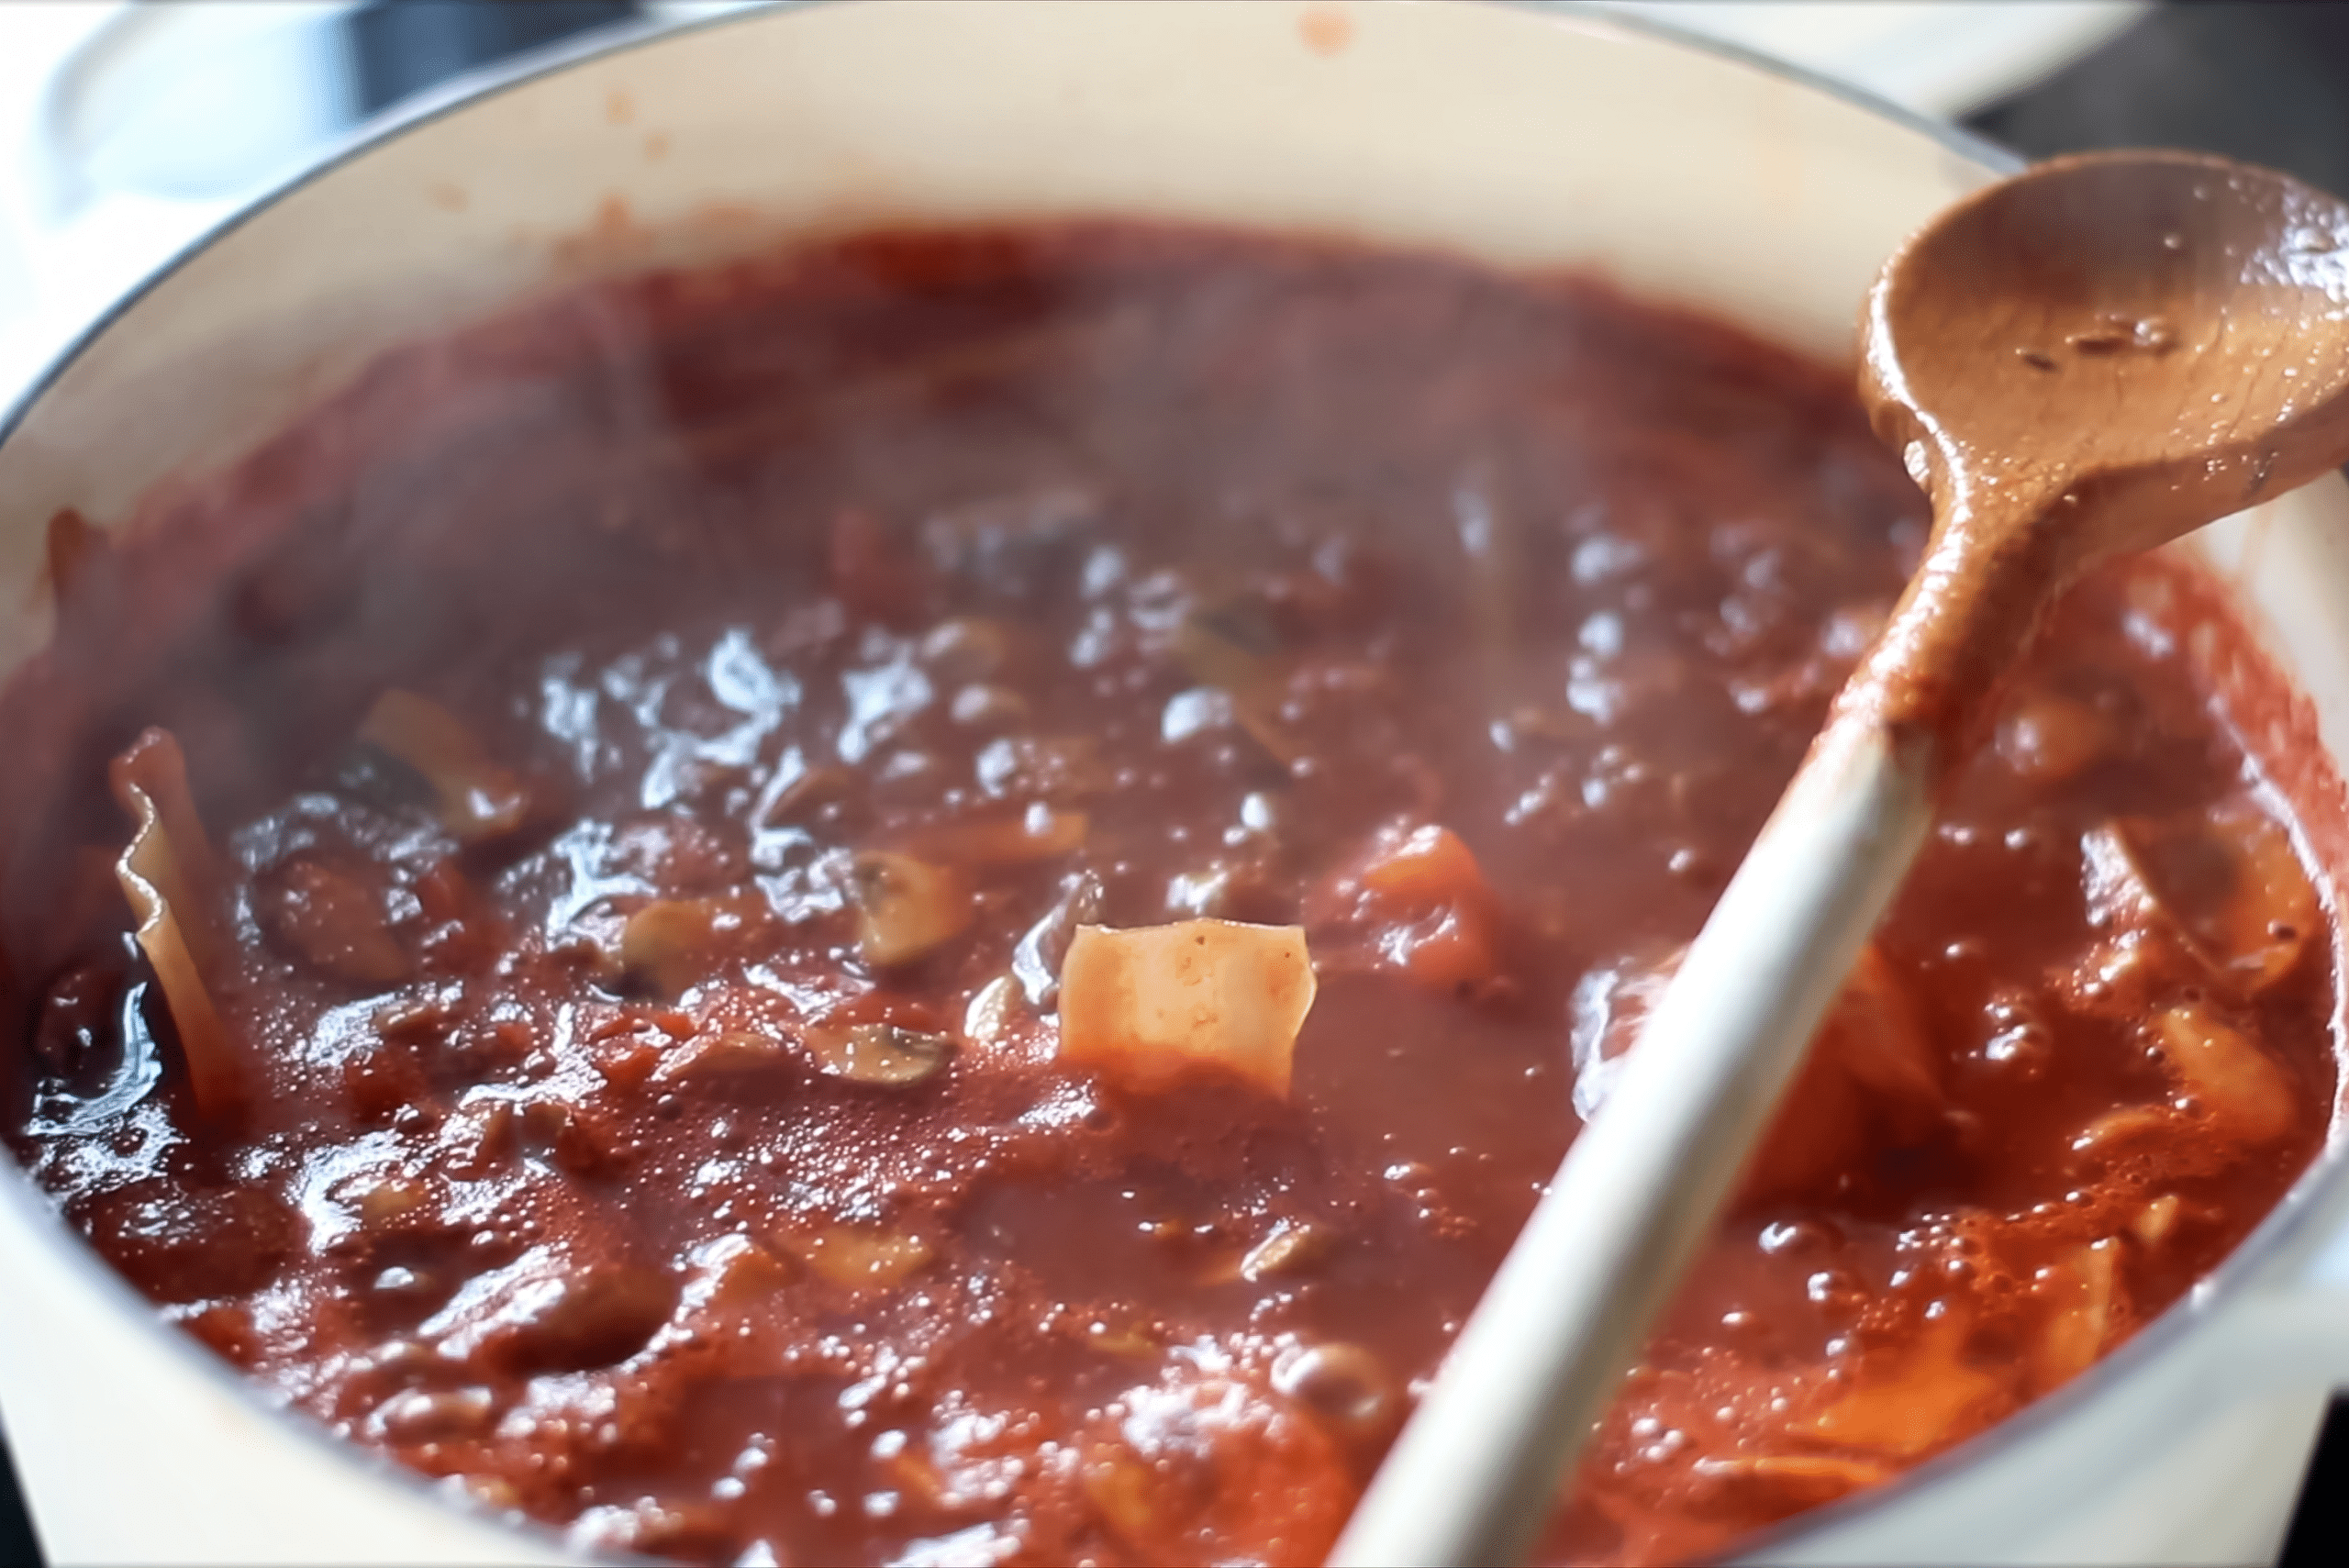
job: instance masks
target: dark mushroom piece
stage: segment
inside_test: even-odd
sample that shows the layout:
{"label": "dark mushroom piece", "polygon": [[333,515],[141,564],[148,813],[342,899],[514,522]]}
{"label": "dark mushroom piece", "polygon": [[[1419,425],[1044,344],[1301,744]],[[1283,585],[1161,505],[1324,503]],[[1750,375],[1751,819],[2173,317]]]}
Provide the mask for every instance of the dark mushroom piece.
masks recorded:
{"label": "dark mushroom piece", "polygon": [[975,914],[968,883],[958,871],[899,853],[870,851],[855,857],[849,888],[857,911],[858,943],[866,961],[878,967],[896,967],[915,962],[960,934],[971,925]]}
{"label": "dark mushroom piece", "polygon": [[885,1023],[864,1023],[841,1029],[820,1029],[809,1032],[807,1042],[825,1074],[869,1085],[900,1087],[921,1083],[934,1076],[949,1062],[956,1047],[952,1036]]}

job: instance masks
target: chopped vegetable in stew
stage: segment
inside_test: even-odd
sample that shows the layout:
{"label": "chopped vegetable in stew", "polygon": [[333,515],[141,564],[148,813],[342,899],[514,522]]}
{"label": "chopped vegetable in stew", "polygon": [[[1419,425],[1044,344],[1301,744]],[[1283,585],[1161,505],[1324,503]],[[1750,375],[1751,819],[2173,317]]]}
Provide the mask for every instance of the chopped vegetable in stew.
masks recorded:
{"label": "chopped vegetable in stew", "polygon": [[[333,1431],[597,1547],[721,1562],[1310,1562],[1322,1554],[1747,844],[1921,547],[1923,503],[1856,414],[1842,374],[1586,281],[1514,278],[1441,257],[1171,227],[1042,227],[868,235],[582,288],[390,355],[242,462],[158,490],[121,529],[55,524],[56,639],[0,699],[18,758],[0,789],[12,1149],[83,1235],[185,1329]],[[1945,803],[1936,835],[1562,1507],[1543,1550],[1565,1562],[1675,1562],[1893,1476],[2072,1379],[2210,1271],[2281,1195],[2322,1139],[2335,1089],[2333,894],[2309,868],[2313,743],[2288,692],[2190,568],[2154,560],[2101,573],[2067,598]]]}

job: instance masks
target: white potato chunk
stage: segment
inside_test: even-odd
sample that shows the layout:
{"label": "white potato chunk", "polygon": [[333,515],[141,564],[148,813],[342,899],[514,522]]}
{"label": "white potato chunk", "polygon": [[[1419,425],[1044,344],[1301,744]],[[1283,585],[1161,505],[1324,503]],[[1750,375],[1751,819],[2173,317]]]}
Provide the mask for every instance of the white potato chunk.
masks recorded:
{"label": "white potato chunk", "polygon": [[1198,919],[1124,930],[1081,925],[1069,944],[1061,976],[1059,1057],[1136,1089],[1154,1092],[1197,1073],[1231,1074],[1277,1098],[1288,1094],[1296,1038],[1317,994],[1304,929]]}

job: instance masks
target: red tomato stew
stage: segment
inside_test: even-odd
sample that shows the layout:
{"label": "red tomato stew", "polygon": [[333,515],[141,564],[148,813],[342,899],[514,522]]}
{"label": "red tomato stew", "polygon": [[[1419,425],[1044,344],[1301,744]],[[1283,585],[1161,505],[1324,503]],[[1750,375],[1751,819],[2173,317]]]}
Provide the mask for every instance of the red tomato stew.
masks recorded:
{"label": "red tomato stew", "polygon": [[[156,491],[121,530],[52,525],[57,633],[0,704],[20,758],[6,793],[10,1147],[88,1240],[187,1331],[333,1431],[601,1547],[720,1562],[1311,1562],[1341,1523],[1916,560],[1926,514],[1835,372],[1585,281],[1513,278],[1442,258],[1190,229],[1110,226],[869,236],[588,287],[395,353],[239,463]],[[2234,660],[2257,701],[2294,701],[2191,570],[2157,560],[2102,573],[2060,606],[1675,1308],[1635,1371],[1545,1545],[1572,1562],[1679,1560],[1898,1473],[2072,1378],[2210,1271],[2311,1160],[2336,1090],[2332,897],[2211,664]]]}

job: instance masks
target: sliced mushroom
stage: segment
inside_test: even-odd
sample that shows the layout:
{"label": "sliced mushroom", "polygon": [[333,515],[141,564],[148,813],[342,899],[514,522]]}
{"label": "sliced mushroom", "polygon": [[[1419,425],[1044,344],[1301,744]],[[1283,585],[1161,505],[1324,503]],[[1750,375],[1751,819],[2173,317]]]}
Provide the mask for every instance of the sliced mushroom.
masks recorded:
{"label": "sliced mushroom", "polygon": [[2285,828],[2247,804],[2239,803],[2164,820],[2123,819],[2104,825],[2083,838],[2086,891],[2092,916],[2104,922],[2172,927],[2215,977],[2254,993],[2284,978],[2296,968],[2322,923],[2317,893]]}
{"label": "sliced mushroom", "polygon": [[1261,604],[1250,599],[1235,599],[1195,611],[1183,621],[1175,639],[1175,654],[1194,680],[1227,694],[1239,724],[1274,758],[1284,764],[1294,762],[1302,750],[1281,718],[1282,696],[1286,676],[1278,639]]}
{"label": "sliced mushroom", "polygon": [[731,1029],[700,1034],[662,1057],[649,1077],[654,1083],[687,1081],[772,1071],[790,1063],[792,1056],[782,1040],[771,1035],[746,1030]]}
{"label": "sliced mushroom", "polygon": [[2206,824],[2205,840],[2221,846],[2229,874],[2226,893],[2210,905],[2196,909],[2187,919],[2190,936],[2210,961],[2248,979],[2253,989],[2263,989],[2289,974],[2323,926],[2316,890],[2286,829],[2275,820],[2243,805],[2213,815]]}
{"label": "sliced mushroom", "polygon": [[1386,1436],[1402,1412],[1402,1389],[1398,1379],[1377,1355],[1358,1344],[1333,1340],[1286,1353],[1275,1365],[1272,1380],[1275,1390],[1300,1405],[1343,1438],[1372,1439]]}
{"label": "sliced mushroom", "polygon": [[1001,1044],[1012,1023],[1014,1001],[1020,992],[1019,982],[1007,973],[992,979],[970,998],[965,1009],[963,1029],[964,1038],[984,1048]]}
{"label": "sliced mushroom", "polygon": [[880,967],[896,967],[917,961],[967,929],[975,916],[970,886],[959,871],[901,853],[868,851],[854,857],[850,891],[856,908],[859,944],[866,962]]}
{"label": "sliced mushroom", "polygon": [[826,1074],[865,1084],[896,1087],[923,1083],[942,1070],[954,1053],[955,1042],[951,1036],[885,1023],[863,1023],[841,1029],[818,1028],[809,1031],[806,1040]]}
{"label": "sliced mushroom", "polygon": [[410,767],[432,787],[443,825],[462,842],[483,842],[512,833],[528,818],[531,805],[529,791],[518,774],[493,761],[470,727],[439,703],[395,687],[382,694],[362,722],[357,737]]}

